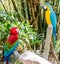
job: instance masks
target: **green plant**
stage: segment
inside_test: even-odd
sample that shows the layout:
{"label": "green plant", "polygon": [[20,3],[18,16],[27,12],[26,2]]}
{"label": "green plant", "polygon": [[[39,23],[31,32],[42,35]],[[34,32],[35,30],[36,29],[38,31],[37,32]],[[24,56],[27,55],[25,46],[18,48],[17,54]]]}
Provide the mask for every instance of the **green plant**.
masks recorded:
{"label": "green plant", "polygon": [[28,46],[30,49],[32,44],[33,45],[37,43],[39,43],[37,44],[41,43],[43,38],[41,39],[39,39],[37,32],[32,28],[32,24],[31,26],[28,22],[22,21],[23,22],[17,21],[16,16],[15,18],[13,13],[13,15],[11,14],[4,14],[2,15],[1,13],[0,18],[0,39],[2,39],[0,43],[1,45],[1,43],[5,43],[7,36],[8,38],[10,28],[14,26],[16,26],[20,29],[19,40],[21,41],[21,45],[24,46],[24,44],[28,44],[26,45],[28,49]]}

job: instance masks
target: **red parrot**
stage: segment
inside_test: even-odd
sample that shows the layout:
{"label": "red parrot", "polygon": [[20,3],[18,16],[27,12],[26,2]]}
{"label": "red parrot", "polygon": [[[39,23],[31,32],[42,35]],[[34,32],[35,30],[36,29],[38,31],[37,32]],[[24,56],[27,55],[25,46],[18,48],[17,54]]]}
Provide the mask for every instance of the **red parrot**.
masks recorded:
{"label": "red parrot", "polygon": [[10,34],[6,41],[6,42],[3,48],[4,49],[3,52],[3,62],[6,62],[6,64],[9,64],[9,62],[11,54],[13,54],[13,53],[16,49],[16,48],[19,44],[20,43],[18,39],[19,29],[16,27],[12,27],[10,30]]}

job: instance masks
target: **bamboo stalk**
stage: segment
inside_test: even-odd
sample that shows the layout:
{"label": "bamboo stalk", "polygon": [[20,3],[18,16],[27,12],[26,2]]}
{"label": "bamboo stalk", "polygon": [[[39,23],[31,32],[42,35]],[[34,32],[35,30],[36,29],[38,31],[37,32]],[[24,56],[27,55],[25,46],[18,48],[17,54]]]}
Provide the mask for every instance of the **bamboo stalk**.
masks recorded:
{"label": "bamboo stalk", "polygon": [[24,0],[24,6],[25,16],[27,22],[28,20],[28,15],[27,6],[27,2],[28,1]]}
{"label": "bamboo stalk", "polygon": [[35,16],[33,7],[32,0],[30,0],[31,9],[33,21],[35,20]]}
{"label": "bamboo stalk", "polygon": [[0,0],[1,3],[6,13],[7,13],[7,11],[2,1],[3,0]]}
{"label": "bamboo stalk", "polygon": [[18,19],[22,22],[19,12],[14,0],[11,0],[13,4],[15,10],[18,14]]}
{"label": "bamboo stalk", "polygon": [[[34,1],[30,0],[31,9],[32,19],[32,23],[30,24],[34,25],[32,26],[36,28],[36,30],[38,30],[38,26],[36,25],[38,25],[36,20],[36,16],[38,15],[35,15],[36,11],[36,4],[32,2]],[[35,9],[34,7],[35,5]]]}
{"label": "bamboo stalk", "polygon": [[17,5],[19,9],[18,8],[20,16],[20,17],[23,22],[25,20],[24,15],[23,9],[24,10],[22,3],[22,0],[19,0],[17,3]]}
{"label": "bamboo stalk", "polygon": [[11,12],[11,8],[10,3],[11,5],[10,0],[8,0],[10,12]]}
{"label": "bamboo stalk", "polygon": [[41,11],[41,7],[39,5],[39,12],[38,23],[38,29],[39,33],[42,33],[42,18]]}
{"label": "bamboo stalk", "polygon": [[30,24],[32,23],[32,20],[31,9],[30,1],[26,2],[28,3],[28,16]]}

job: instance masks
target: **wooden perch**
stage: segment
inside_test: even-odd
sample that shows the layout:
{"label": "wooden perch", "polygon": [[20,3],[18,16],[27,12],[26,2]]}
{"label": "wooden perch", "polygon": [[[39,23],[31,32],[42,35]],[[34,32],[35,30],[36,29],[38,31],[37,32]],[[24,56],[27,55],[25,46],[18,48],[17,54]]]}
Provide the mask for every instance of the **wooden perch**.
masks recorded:
{"label": "wooden perch", "polygon": [[19,58],[20,62],[21,60],[23,64],[52,64],[50,62],[39,56],[32,52],[28,51],[24,52]]}
{"label": "wooden perch", "polygon": [[52,25],[48,25],[46,38],[45,43],[44,50],[43,57],[48,60],[49,53],[51,40],[52,36],[52,32],[53,28]]}
{"label": "wooden perch", "polygon": [[49,25],[47,29],[47,33],[45,43],[44,50],[43,57],[48,60],[50,48],[50,44],[51,46],[51,53],[57,63],[58,64],[60,64],[57,57],[56,58],[56,54],[54,52],[54,48],[52,42],[51,44],[52,32],[53,28],[52,25]]}

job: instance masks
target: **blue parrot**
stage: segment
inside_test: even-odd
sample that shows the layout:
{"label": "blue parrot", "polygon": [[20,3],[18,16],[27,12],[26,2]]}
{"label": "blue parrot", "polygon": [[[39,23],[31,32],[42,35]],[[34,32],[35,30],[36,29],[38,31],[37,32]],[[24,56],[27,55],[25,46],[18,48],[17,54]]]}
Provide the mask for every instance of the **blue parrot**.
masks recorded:
{"label": "blue parrot", "polygon": [[52,33],[54,41],[54,47],[56,44],[56,30],[57,18],[56,14],[51,5],[47,2],[46,4],[41,7],[45,10],[45,17],[47,25],[48,25],[52,24],[53,28],[53,33]]}

